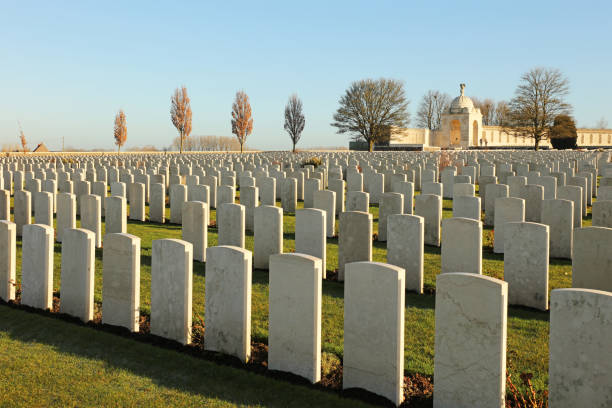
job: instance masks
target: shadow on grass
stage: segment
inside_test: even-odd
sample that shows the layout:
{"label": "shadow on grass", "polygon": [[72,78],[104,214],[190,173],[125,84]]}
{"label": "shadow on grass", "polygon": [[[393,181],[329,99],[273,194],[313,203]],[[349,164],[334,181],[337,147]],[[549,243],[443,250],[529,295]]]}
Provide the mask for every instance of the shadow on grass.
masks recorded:
{"label": "shadow on grass", "polygon": [[[48,345],[58,352],[91,360],[101,360],[106,365],[127,371],[137,376],[147,378],[159,386],[214,400],[218,399],[237,405],[267,405],[288,406],[300,401],[299,406],[365,406],[362,402],[341,397],[338,393],[318,385],[311,385],[301,378],[283,373],[269,371],[261,366],[246,365],[233,358],[217,353],[205,352],[148,334],[133,334],[122,328],[105,325],[84,324],[72,317],[35,310],[26,310],[1,303],[0,330],[14,340],[24,343],[36,343]],[[81,369],[77,363],[75,369]]]}

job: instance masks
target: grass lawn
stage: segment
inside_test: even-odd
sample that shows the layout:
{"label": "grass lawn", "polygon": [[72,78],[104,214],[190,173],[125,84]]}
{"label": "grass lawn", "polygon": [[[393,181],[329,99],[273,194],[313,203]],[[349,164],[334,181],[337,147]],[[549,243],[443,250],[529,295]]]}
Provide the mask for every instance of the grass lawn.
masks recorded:
{"label": "grass lawn", "polygon": [[[266,405],[284,405],[292,395],[310,405],[340,404],[345,401],[333,394],[280,382],[244,371],[221,366],[177,352],[44,316],[18,311],[0,304],[0,367],[11,367],[0,375],[0,396],[10,395],[9,404],[34,406],[61,405],[199,405],[223,406],[229,404]],[[405,372],[433,376],[435,279],[440,270],[440,248],[425,246],[425,289],[428,294],[407,293],[405,319]],[[532,372],[535,388],[542,390],[547,388],[549,313],[518,307],[509,307],[508,326],[508,361],[517,385],[520,372]],[[322,327],[322,350],[325,358],[341,359],[343,351],[343,284],[327,280],[323,282]],[[181,238],[181,229],[178,225],[147,223],[128,221],[128,232],[141,238],[141,314],[148,315],[150,311],[151,256],[152,241],[161,238]],[[252,331],[253,340],[267,344],[268,326],[268,271],[253,270]],[[194,261],[193,278],[193,320],[205,319],[205,264]],[[483,274],[503,279],[503,255],[492,254],[491,228],[483,230]],[[550,289],[571,286],[571,261],[552,259],[550,265]],[[284,214],[284,252],[294,250],[295,215]],[[95,301],[100,308],[102,289],[102,250],[96,250]],[[332,271],[337,268],[337,238],[327,242],[327,270]],[[54,290],[59,292],[61,245],[55,244]],[[386,247],[385,243],[373,242],[373,261],[386,262]],[[445,218],[452,216],[452,200],[443,200],[443,214]],[[217,245],[217,230],[211,227],[208,236],[208,246]],[[21,258],[21,240],[17,241],[17,275],[20,282]],[[371,206],[374,222],[374,233],[378,231],[378,207]],[[246,248],[253,251],[253,234],[247,232]],[[590,225],[590,207],[588,216],[582,226]],[[56,378],[57,370],[61,370],[61,382]],[[211,210],[211,221],[215,219],[215,211]]]}

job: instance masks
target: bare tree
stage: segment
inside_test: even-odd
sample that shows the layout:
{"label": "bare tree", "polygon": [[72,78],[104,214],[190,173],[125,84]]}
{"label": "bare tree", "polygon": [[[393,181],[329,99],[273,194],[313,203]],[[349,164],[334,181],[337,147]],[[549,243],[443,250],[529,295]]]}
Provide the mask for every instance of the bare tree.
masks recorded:
{"label": "bare tree", "polygon": [[494,125],[503,127],[507,125],[509,119],[510,111],[509,104],[505,101],[499,101],[495,108],[495,116]]}
{"label": "bare tree", "polygon": [[181,154],[183,151],[183,146],[185,139],[189,137],[192,129],[192,111],[190,105],[190,99],[188,96],[186,87],[183,85],[181,89],[177,88],[171,98],[171,119],[173,124],[179,132],[180,142],[179,150]]}
{"label": "bare tree", "polygon": [[534,149],[538,150],[541,141],[549,138],[549,128],[553,125],[555,117],[561,114],[570,114],[571,106],[563,100],[569,92],[569,82],[558,69],[542,68],[535,68],[522,75],[521,80],[515,92],[515,96],[510,102],[510,110],[509,121],[505,126],[506,132],[534,139]]}
{"label": "bare tree", "polygon": [[449,94],[442,93],[436,90],[429,90],[423,97],[420,103],[419,108],[416,114],[417,126],[429,129],[430,130],[436,130],[440,128],[441,122],[441,116],[448,107],[450,100]]}
{"label": "bare tree", "polygon": [[407,109],[410,102],[406,99],[403,82],[398,80],[381,78],[376,80],[372,79],[366,79],[353,82],[339,101],[340,106],[333,117],[334,121],[330,124],[337,128],[338,134],[351,133],[353,140],[364,139],[367,143],[371,152],[375,143],[384,139],[389,133],[390,126],[407,127],[410,117]]}
{"label": "bare tree", "polygon": [[495,121],[495,108],[496,104],[492,99],[486,98],[481,102],[479,107],[481,111],[482,115],[482,125],[489,126],[494,125]]}
{"label": "bare tree", "polygon": [[289,134],[293,144],[292,151],[293,152],[297,151],[295,147],[300,138],[305,125],[305,118],[302,109],[302,103],[297,94],[293,94],[290,98],[285,108],[285,119],[284,128]]}
{"label": "bare tree", "polygon": [[595,126],[596,129],[607,129],[608,127],[608,121],[603,117],[601,117],[597,122]]}
{"label": "bare tree", "polygon": [[246,141],[247,136],[252,133],[253,125],[252,113],[248,95],[243,91],[238,91],[236,94],[235,100],[232,106],[232,118],[231,122],[232,126],[232,132],[237,138],[240,145],[240,152],[243,153],[243,146]]}
{"label": "bare tree", "polygon": [[121,108],[115,116],[114,127],[114,135],[115,143],[118,147],[118,153],[120,152],[120,148],[124,145],[127,139],[127,131],[126,116],[123,110]]}
{"label": "bare tree", "polygon": [[21,126],[20,122],[18,122],[19,130],[19,136],[22,149],[22,150],[24,153],[28,151],[27,146],[27,141],[25,135]]}

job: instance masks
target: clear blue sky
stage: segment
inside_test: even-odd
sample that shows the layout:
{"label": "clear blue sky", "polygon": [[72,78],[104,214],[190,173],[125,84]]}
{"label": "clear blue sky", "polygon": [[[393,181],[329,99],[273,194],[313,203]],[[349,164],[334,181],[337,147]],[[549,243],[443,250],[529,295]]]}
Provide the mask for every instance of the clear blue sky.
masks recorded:
{"label": "clear blue sky", "polygon": [[535,66],[558,67],[571,81],[570,101],[579,126],[592,126],[602,116],[612,125],[612,1],[531,1],[523,2],[424,1],[182,2],[61,2],[0,1],[0,144],[18,142],[18,119],[32,145],[43,140],[51,149],[59,149],[64,135],[66,146],[113,148],[112,129],[115,112],[122,107],[127,114],[128,136],[126,147],[150,144],[167,147],[176,135],[169,118],[170,95],[175,88],[185,83],[192,99],[193,135],[231,135],[230,118],[231,103],[237,90],[244,89],[251,98],[255,129],[246,144],[254,148],[289,149],[291,141],[283,129],[283,109],[289,95],[295,91],[303,99],[306,121],[301,147],[347,145],[347,136],[336,134],[330,123],[339,98],[351,81],[367,77],[389,77],[404,80],[413,114],[427,89],[437,89],[455,96],[460,82],[467,83],[466,95],[509,100],[522,73]]}

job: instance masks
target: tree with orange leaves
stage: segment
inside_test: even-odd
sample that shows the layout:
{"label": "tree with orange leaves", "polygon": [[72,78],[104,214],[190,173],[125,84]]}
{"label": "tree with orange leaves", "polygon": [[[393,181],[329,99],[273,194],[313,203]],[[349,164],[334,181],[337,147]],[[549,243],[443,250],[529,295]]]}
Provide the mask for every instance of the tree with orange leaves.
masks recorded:
{"label": "tree with orange leaves", "polygon": [[22,151],[25,153],[27,150],[27,143],[26,138],[20,123],[18,122],[20,134],[20,140],[22,148]]}
{"label": "tree with orange leaves", "polygon": [[180,153],[183,153],[183,145],[186,138],[190,135],[192,128],[192,111],[190,105],[190,99],[188,96],[186,87],[182,85],[181,89],[177,88],[171,98],[171,119],[173,124],[177,129],[179,133],[180,145]]}
{"label": "tree with orange leaves", "polygon": [[116,115],[114,125],[114,133],[115,143],[118,147],[118,153],[120,152],[120,148],[125,144],[127,137],[127,131],[126,116],[123,110],[121,108]]}
{"label": "tree with orange leaves", "polygon": [[252,134],[253,124],[252,113],[248,95],[243,91],[238,91],[234,102],[232,106],[232,118],[231,122],[232,126],[232,133],[235,134],[240,145],[240,152],[243,153],[243,146],[248,135]]}

